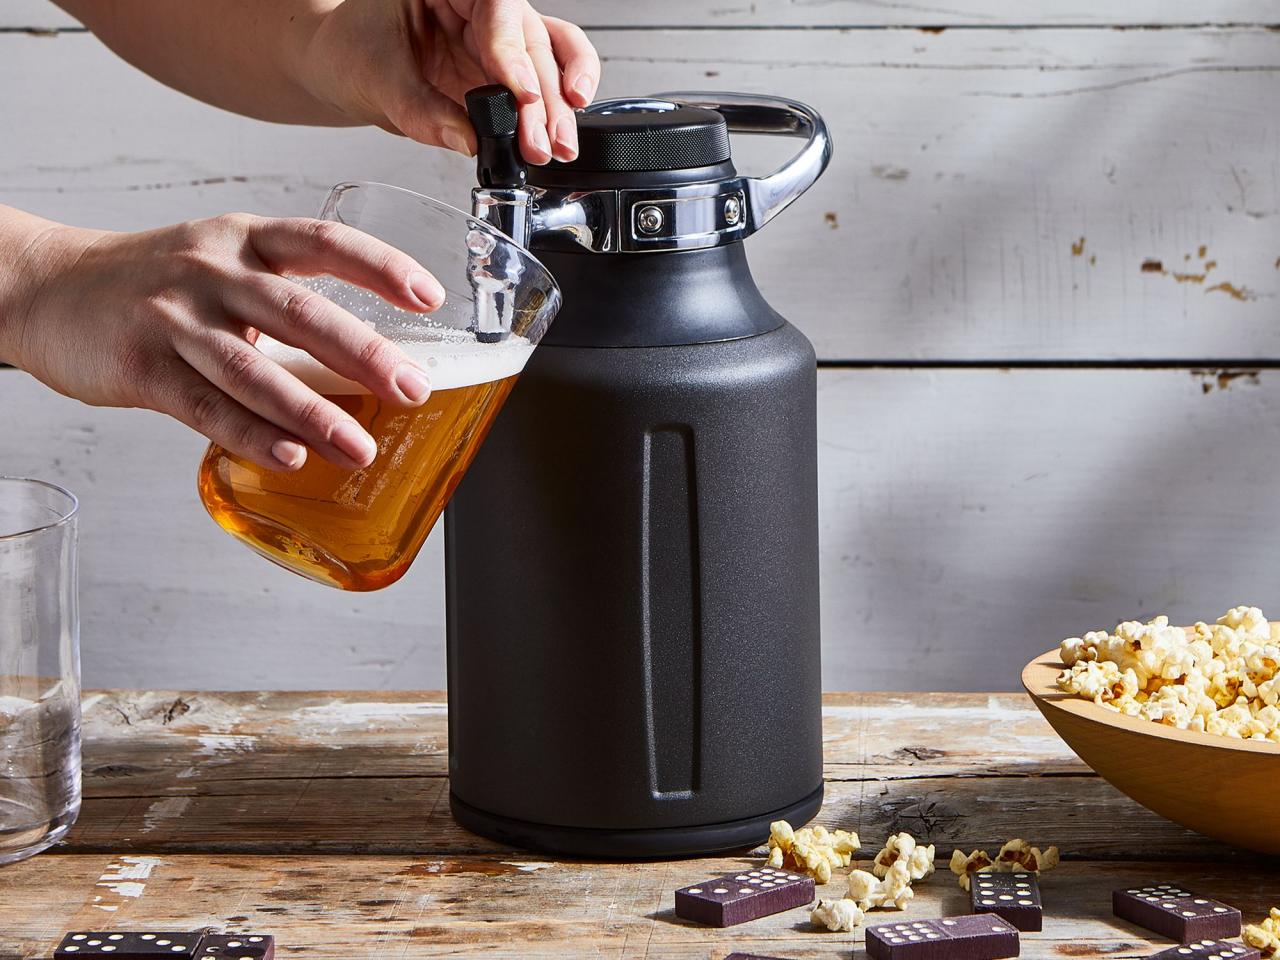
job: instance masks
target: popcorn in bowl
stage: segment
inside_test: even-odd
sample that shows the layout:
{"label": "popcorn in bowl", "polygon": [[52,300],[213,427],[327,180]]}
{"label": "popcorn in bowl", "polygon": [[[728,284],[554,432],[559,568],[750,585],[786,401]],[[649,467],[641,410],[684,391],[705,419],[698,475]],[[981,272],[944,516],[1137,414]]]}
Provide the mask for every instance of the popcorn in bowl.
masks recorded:
{"label": "popcorn in bowl", "polygon": [[1146,623],[1127,621],[1117,625],[1114,633],[1095,631],[1062,641],[1060,652],[1066,668],[1057,679],[1059,689],[1120,713],[1173,727],[1241,739],[1280,742],[1280,625],[1273,627],[1258,607],[1240,606],[1228,611],[1212,625],[1199,621],[1189,632],[1170,624],[1167,616],[1158,616]]}

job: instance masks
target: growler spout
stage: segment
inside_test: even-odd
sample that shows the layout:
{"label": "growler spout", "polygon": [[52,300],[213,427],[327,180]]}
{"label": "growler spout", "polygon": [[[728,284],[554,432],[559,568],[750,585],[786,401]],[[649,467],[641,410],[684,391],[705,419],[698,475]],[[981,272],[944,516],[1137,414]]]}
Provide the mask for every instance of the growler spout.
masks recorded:
{"label": "growler spout", "polygon": [[[505,87],[491,85],[470,90],[466,96],[467,109],[477,137],[477,187],[472,190],[472,215],[505,233],[522,246],[527,245],[532,197],[525,185],[527,169],[520,155],[517,137],[518,115],[514,96]],[[502,248],[496,248],[491,237],[475,229],[468,236],[468,277],[474,296],[474,332],[481,342],[499,341],[511,331],[514,307],[512,292],[519,280],[520,264]]]}
{"label": "growler spout", "polygon": [[527,168],[520,154],[517,136],[518,116],[515,97],[501,85],[488,85],[471,90],[466,95],[467,111],[477,137],[477,187],[472,190],[472,215],[504,232],[522,246],[527,246],[532,208],[532,196],[526,185]]}

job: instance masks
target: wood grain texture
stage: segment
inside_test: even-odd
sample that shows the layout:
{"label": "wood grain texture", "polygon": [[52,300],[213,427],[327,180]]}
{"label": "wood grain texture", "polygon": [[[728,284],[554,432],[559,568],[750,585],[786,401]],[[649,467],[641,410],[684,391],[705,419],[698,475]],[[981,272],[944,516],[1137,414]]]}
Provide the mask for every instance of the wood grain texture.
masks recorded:
{"label": "wood grain texture", "polygon": [[[448,815],[446,708],[440,695],[319,693],[154,693],[93,694],[86,712],[86,801],[80,822],[64,848],[77,852],[135,851],[152,854],[204,851],[245,854],[272,852],[412,854],[426,850],[456,854],[491,853],[505,848],[460,829]],[[1074,856],[1101,859],[1223,858],[1227,850],[1145,812],[1089,773],[1052,734],[1029,700],[1015,695],[844,695],[828,696],[825,724],[827,799],[820,821],[832,827],[853,824],[875,839],[904,829],[945,847],[995,846],[1040,824],[1054,824],[1052,840]]]}
{"label": "wood grain texture", "polygon": [[[1274,578],[1280,532],[1276,451],[1280,449],[1280,378],[1270,371],[1227,379],[1179,370],[825,370],[820,372],[820,501],[824,678],[828,689],[1013,689],[1022,664],[1065,636],[1163,612],[1186,622],[1212,618],[1241,601],[1280,609]],[[254,557],[210,522],[194,493],[194,476],[204,442],[175,422],[145,412],[91,409],[53,394],[18,372],[0,372],[5,472],[58,480],[81,496],[83,656],[87,683],[244,688],[353,686],[410,688],[444,684],[442,556],[437,532],[403,582],[377,594],[351,595],[309,583]]]}
{"label": "wood grain texture", "polygon": [[1280,781],[1280,743],[1233,740],[1213,734],[1166,727],[1141,718],[1125,717],[1058,689],[1056,679],[1064,667],[1056,649],[1036,659],[1023,670],[1022,681],[1037,707],[1064,741],[1097,772],[1125,794],[1174,821],[1229,844],[1269,854],[1280,853],[1280,827],[1275,818],[1275,794]]}
{"label": "wood grain texture", "polygon": [[[819,4],[802,0],[756,0],[750,3],[724,3],[719,0],[647,0],[643,3],[629,3],[624,0],[546,0],[535,5],[540,11],[563,17],[588,27],[731,26],[758,28],[780,25],[871,27],[905,25],[991,26],[996,25],[1072,25],[1250,23],[1272,23],[1278,19],[1274,5],[1267,0],[1222,0],[1208,5],[1190,0],[1130,0],[1122,5],[1101,0],[1044,0],[1032,6],[1014,5],[1005,0],[935,0],[926,4],[889,0],[828,0]],[[0,10],[0,27],[74,28],[78,23],[45,0],[7,0]]]}
{"label": "wood grain texture", "polygon": [[[918,30],[599,30],[594,36],[606,61],[605,95],[694,87],[779,93],[812,103],[829,118],[837,146],[832,167],[818,185],[748,244],[761,286],[777,307],[809,334],[826,360],[1188,359],[1280,357],[1273,303],[1280,292],[1280,121],[1271,105],[1280,100],[1280,33],[1263,27],[1168,30],[995,29],[925,33]],[[242,208],[266,214],[309,214],[336,180],[359,178],[395,182],[461,204],[473,178],[470,162],[369,131],[300,129],[262,124],[221,113],[157,86],[80,33],[51,38],[0,34],[0,84],[47,90],[39,106],[5,105],[13,136],[0,163],[0,200],[77,223],[132,229]],[[790,144],[741,137],[736,149],[743,170],[763,172],[788,154]]]}
{"label": "wood grain texture", "polygon": [[[726,930],[711,930],[676,920],[671,891],[680,886],[757,861],[760,854],[665,863],[609,863],[550,860],[481,841],[453,827],[444,804],[445,705],[441,694],[90,692],[85,698],[86,805],[67,845],[0,872],[0,958],[40,957],[65,929],[217,926],[274,933],[285,956],[333,957],[408,958],[476,953],[494,957],[721,958],[734,949],[799,958],[847,957],[862,936],[816,933],[798,910]],[[1044,878],[1046,931],[1026,939],[1023,955],[1091,958],[1148,955],[1157,946],[1139,930],[1110,917],[1110,889],[1152,879],[1183,883],[1238,906],[1255,919],[1280,895],[1280,876],[1268,862],[1236,857],[1145,812],[1091,775],[1052,734],[1029,700],[1019,695],[833,695],[825,699],[825,747],[830,798],[820,821],[859,829],[868,856],[890,830],[907,829],[938,843],[940,862],[953,846],[993,846],[1013,833],[1061,845],[1072,860]],[[917,888],[917,899],[905,914],[872,914],[876,920],[963,912],[966,899],[944,868]],[[907,796],[930,797],[927,818],[885,816],[884,809]],[[844,890],[833,882],[818,894],[838,897]]]}

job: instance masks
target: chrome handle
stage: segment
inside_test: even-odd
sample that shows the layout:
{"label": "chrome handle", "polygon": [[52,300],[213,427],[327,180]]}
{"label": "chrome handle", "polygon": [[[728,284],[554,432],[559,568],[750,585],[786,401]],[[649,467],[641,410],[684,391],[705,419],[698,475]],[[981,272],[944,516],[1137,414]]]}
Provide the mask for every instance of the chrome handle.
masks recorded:
{"label": "chrome handle", "polygon": [[759,229],[810,187],[828,166],[833,148],[831,136],[823,118],[808,105],[785,98],[733,93],[677,91],[655,95],[654,99],[715,110],[724,116],[730,132],[803,138],[807,141],[795,156],[773,172],[763,177],[743,177],[750,210],[748,233]]}
{"label": "chrome handle", "polygon": [[534,239],[559,238],[587,251],[631,253],[707,249],[742,240],[762,227],[812,185],[828,165],[832,151],[831,135],[820,115],[805,104],[783,98],[732,93],[680,92],[647,97],[599,101],[585,109],[591,113],[670,111],[681,105],[710,108],[724,116],[730,132],[806,138],[805,144],[792,159],[765,177],[732,176],[724,179],[650,187],[584,190],[538,187],[478,187],[472,191],[473,214],[525,244]]}

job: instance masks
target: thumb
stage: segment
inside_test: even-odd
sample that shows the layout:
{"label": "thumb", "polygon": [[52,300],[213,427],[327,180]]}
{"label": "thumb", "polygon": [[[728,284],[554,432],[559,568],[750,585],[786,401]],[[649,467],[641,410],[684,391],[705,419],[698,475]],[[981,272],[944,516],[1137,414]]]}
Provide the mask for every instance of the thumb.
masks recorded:
{"label": "thumb", "polygon": [[463,108],[442,93],[426,85],[420,85],[403,101],[408,104],[403,116],[398,119],[397,126],[404,136],[423,144],[445,147],[466,156],[474,156],[476,149],[475,135],[469,119]]}

